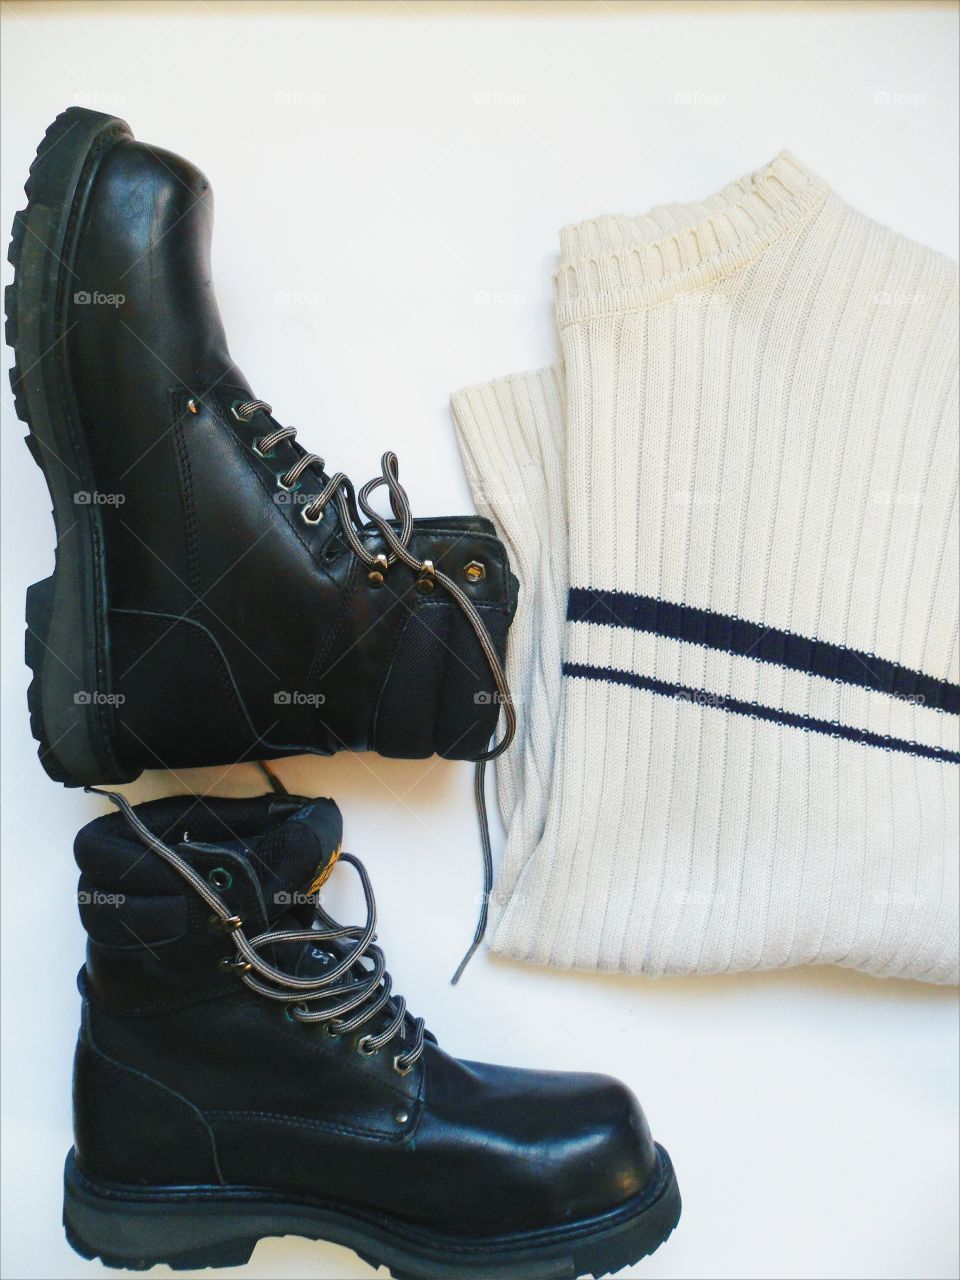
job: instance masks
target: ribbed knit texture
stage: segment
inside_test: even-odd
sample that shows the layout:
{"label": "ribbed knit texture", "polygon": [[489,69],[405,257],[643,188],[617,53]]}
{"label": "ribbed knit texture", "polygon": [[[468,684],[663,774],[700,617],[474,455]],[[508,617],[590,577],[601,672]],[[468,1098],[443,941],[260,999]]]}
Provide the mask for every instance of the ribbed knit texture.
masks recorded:
{"label": "ribbed knit texture", "polygon": [[603,217],[563,231],[556,297],[564,368],[519,375],[454,396],[454,415],[474,494],[507,539],[521,580],[521,605],[508,659],[522,714],[520,740],[499,766],[498,787],[508,837],[493,905],[493,949],[537,963],[653,974],[711,972],[823,962],[944,983],[958,978],[958,561],[957,298],[955,265],[851,209],[787,153],[702,203],[661,208],[641,217]]}

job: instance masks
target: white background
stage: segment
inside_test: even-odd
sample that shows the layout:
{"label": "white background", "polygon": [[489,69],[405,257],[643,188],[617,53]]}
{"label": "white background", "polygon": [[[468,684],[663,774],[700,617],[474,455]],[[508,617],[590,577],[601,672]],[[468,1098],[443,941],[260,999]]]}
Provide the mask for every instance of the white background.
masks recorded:
{"label": "white background", "polygon": [[[436,4],[399,1],[392,4],[4,4],[3,230],[9,227],[35,147],[53,116],[74,101],[127,118],[138,137],[184,154],[208,173],[216,194],[215,278],[235,360],[303,440],[361,483],[391,446],[418,515],[469,510],[446,400],[455,387],[552,360],[551,283],[559,226],[588,216],[698,198],[790,147],[853,204],[907,235],[954,255],[957,218],[957,11],[951,6],[900,4]],[[279,767],[290,789],[335,796],[346,813],[348,847],[368,860],[381,905],[382,935],[397,985],[451,1051],[470,1057],[619,1074],[636,1090],[677,1166],[686,1209],[679,1229],[660,1253],[626,1274],[652,1277],[954,1277],[958,1269],[957,992],[828,969],[651,982],[533,970],[479,955],[456,991],[446,981],[473,929],[480,873],[468,764],[386,761],[369,757],[295,760]],[[22,642],[24,589],[52,569],[53,530],[44,483],[25,450],[3,381],[3,847],[5,1163],[3,1275],[70,1278],[101,1273],[67,1249],[59,1226],[61,1162],[70,1144],[70,1064],[79,1008],[73,979],[84,949],[74,899],[73,835],[101,806],[46,779],[27,722]],[[370,1271],[347,1250],[290,1239],[262,1243],[238,1277],[363,1277]],[[184,788],[243,795],[261,789],[252,767],[144,777],[127,791],[139,799]]]}

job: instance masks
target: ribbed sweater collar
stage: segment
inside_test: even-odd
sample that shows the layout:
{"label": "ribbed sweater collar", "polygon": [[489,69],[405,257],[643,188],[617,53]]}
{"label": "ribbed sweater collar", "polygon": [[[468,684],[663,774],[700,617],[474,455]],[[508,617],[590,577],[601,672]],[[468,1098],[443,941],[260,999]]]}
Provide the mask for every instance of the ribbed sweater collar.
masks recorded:
{"label": "ribbed sweater collar", "polygon": [[659,206],[640,216],[605,215],[561,229],[561,264],[555,279],[559,325],[635,307],[649,306],[676,293],[708,284],[745,265],[781,236],[803,223],[829,196],[829,186],[788,151],[781,152],[770,164],[727,185],[719,192],[699,202]]}

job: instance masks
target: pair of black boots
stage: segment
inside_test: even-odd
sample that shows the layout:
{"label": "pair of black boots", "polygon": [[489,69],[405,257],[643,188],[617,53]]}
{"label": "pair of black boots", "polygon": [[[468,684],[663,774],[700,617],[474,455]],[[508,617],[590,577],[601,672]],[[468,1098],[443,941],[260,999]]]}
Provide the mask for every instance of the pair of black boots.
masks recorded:
{"label": "pair of black boots", "polygon": [[[47,130],[26,185],[28,204],[14,224],[7,332],[18,361],[11,375],[17,407],[52,494],[58,539],[55,574],[30,589],[27,603],[30,718],[46,772],[71,786],[130,781],[142,771],[352,749],[406,757],[489,758],[508,743],[514,720],[501,665],[518,587],[491,524],[477,517],[414,520],[391,453],[361,492],[302,447],[248,386],[228,354],[210,278],[211,197],[206,179],[185,160],[135,141],[122,120],[72,107]],[[361,862],[342,850],[340,813],[332,801],[287,795],[276,781],[268,794],[248,801],[182,797],[129,806],[91,823],[77,835],[81,915],[89,937],[75,1073],[75,1146],[66,1163],[64,1220],[69,1240],[83,1255],[126,1267],[242,1264],[262,1236],[290,1233],[338,1241],[399,1277],[555,1278],[613,1272],[656,1248],[676,1225],[681,1205],[673,1171],[628,1089],[608,1077],[523,1071],[452,1060],[394,991],[376,940],[374,897]],[[343,928],[323,910],[321,887],[338,860],[353,866],[368,901],[365,925]],[[393,518],[384,520],[370,503],[378,484],[387,488]],[[497,747],[488,747],[502,708],[507,730]]]}

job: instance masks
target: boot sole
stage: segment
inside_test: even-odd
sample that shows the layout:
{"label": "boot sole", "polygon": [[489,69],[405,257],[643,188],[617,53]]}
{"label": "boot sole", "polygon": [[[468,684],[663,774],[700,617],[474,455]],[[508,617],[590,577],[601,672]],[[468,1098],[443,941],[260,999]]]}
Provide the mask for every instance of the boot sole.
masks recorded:
{"label": "boot sole", "polygon": [[71,1150],[65,1166],[64,1226],[69,1244],[86,1259],[99,1258],[108,1266],[142,1270],[161,1263],[180,1270],[244,1265],[260,1239],[292,1234],[347,1246],[372,1267],[386,1266],[395,1280],[569,1280],[588,1275],[599,1280],[654,1252],[671,1234],[681,1215],[681,1199],[668,1153],[658,1146],[658,1167],[647,1188],[631,1202],[609,1213],[554,1229],[473,1240],[444,1235],[389,1218],[384,1214],[336,1208],[246,1187],[190,1186],[149,1189],[102,1182],[82,1173]]}
{"label": "boot sole", "polygon": [[25,659],[34,674],[27,694],[32,731],[39,744],[39,757],[49,777],[68,785],[129,781],[138,775],[123,771],[112,750],[109,662],[101,523],[96,501],[90,501],[95,485],[71,388],[66,338],[71,294],[81,283],[72,275],[71,262],[85,204],[100,158],[112,144],[133,136],[124,120],[72,106],[52,122],[39,146],[26,183],[27,207],[15,215],[8,257],[16,274],[6,293],[6,337],[16,356],[10,375],[17,415],[28,426],[27,447],[44,474],[51,497],[57,536],[54,574],[27,589]]}

